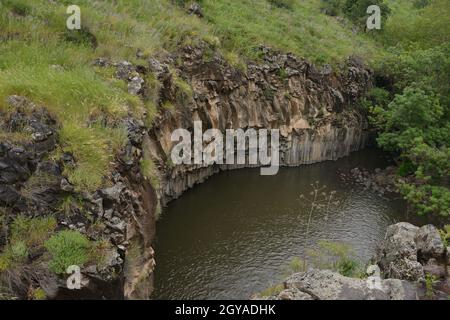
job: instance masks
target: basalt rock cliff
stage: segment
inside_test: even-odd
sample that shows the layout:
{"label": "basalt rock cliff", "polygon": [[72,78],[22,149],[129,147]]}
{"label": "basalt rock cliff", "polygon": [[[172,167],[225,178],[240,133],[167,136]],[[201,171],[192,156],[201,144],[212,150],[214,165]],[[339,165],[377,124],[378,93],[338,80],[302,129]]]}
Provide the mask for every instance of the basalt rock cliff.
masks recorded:
{"label": "basalt rock cliff", "polygon": [[[59,146],[58,129],[60,125],[45,109],[24,97],[11,96],[7,102],[14,111],[9,117],[1,116],[0,124],[3,130],[24,134],[32,138],[25,142],[0,140],[0,204],[4,211],[0,247],[5,245],[11,221],[20,214],[32,217],[48,214],[56,216],[58,230],[67,229],[77,230],[93,240],[103,240],[109,243],[105,261],[102,265],[88,264],[82,270],[84,287],[80,290],[67,290],[65,277],[52,274],[40,261],[39,257],[33,257],[21,274],[1,275],[8,277],[11,290],[19,297],[26,297],[30,285],[38,283],[50,298],[80,297],[141,299],[151,297],[155,260],[152,245],[155,233],[155,217],[159,207],[180,196],[184,191],[220,170],[233,169],[246,165],[172,165],[169,154],[175,143],[170,139],[173,129],[183,128],[192,131],[194,121],[202,121],[203,129],[279,129],[281,137],[280,163],[285,166],[294,166],[339,158],[364,147],[369,141],[368,124],[363,112],[358,107],[358,101],[372,85],[372,73],[356,59],[349,59],[333,72],[329,66],[319,68],[290,54],[285,54],[260,47],[261,60],[238,68],[231,65],[218,53],[206,46],[188,47],[170,55],[149,59],[148,65],[134,65],[126,61],[114,62],[99,58],[93,63],[98,66],[115,66],[117,77],[127,83],[129,92],[147,101],[153,100],[159,109],[151,127],[131,115],[122,121],[128,132],[127,144],[114,159],[113,169],[106,179],[106,186],[93,192],[76,191],[64,173],[64,167],[76,165],[77,160],[71,154],[63,153],[56,157],[47,157]],[[81,205],[70,207],[69,214],[58,211],[56,204],[69,195],[80,200]],[[143,159],[151,160],[155,165],[153,184],[145,177],[140,164]],[[47,176],[46,183],[36,186],[32,184],[35,176]],[[149,75],[155,75],[155,83],[149,82]]]}
{"label": "basalt rock cliff", "polygon": [[[170,140],[172,131],[181,127],[193,131],[194,121],[202,121],[203,130],[214,128],[223,132],[227,129],[280,129],[280,165],[285,166],[294,166],[329,160],[335,160],[364,147],[369,141],[368,124],[363,112],[358,107],[358,101],[372,85],[372,73],[356,59],[350,59],[340,67],[340,72],[333,72],[328,65],[319,69],[305,60],[299,59],[293,55],[280,53],[261,47],[261,62],[247,64],[245,72],[230,65],[218,54],[207,55],[206,49],[187,47],[176,55],[168,58],[162,63],[152,59],[149,66],[157,75],[163,85],[160,89],[159,104],[169,101],[177,106],[176,108],[161,111],[150,133],[150,153],[160,167],[161,183],[160,196],[163,204],[179,196],[187,189],[220,170],[240,168],[246,165],[186,165],[172,167],[170,160],[170,153],[175,143]],[[173,77],[184,79],[192,88],[192,95],[181,94]],[[169,66],[174,63],[178,68],[171,72]]]}

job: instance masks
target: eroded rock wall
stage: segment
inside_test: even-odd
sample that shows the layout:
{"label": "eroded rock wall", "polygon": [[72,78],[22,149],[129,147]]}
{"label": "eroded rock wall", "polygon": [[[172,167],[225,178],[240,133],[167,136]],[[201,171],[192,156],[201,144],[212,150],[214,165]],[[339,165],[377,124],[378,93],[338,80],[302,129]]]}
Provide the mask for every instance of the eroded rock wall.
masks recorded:
{"label": "eroded rock wall", "polygon": [[[170,139],[173,129],[184,128],[193,131],[195,121],[202,121],[203,131],[213,128],[223,132],[227,129],[280,129],[280,163],[284,166],[293,166],[337,159],[362,148],[367,144],[369,136],[366,118],[358,107],[358,99],[372,86],[372,73],[354,59],[347,61],[336,73],[326,66],[319,70],[309,63],[290,54],[283,54],[261,47],[262,62],[249,64],[245,72],[231,66],[217,54],[206,58],[205,49],[189,47],[164,62],[151,61],[150,66],[157,75],[162,84],[159,103],[164,106],[168,101],[177,108],[162,110],[152,130],[152,154],[157,160],[161,170],[162,186],[160,194],[164,204],[179,196],[187,189],[220,170],[231,169],[243,166],[234,166],[216,165],[212,166],[188,165],[181,167],[168,165],[174,143]],[[192,94],[181,94],[177,83],[181,79],[192,87]],[[176,69],[169,69],[168,64],[176,64]]]}
{"label": "eroded rock wall", "polygon": [[[14,111],[8,118],[0,117],[0,127],[6,131],[29,135],[28,143],[0,141],[0,207],[6,207],[6,221],[0,234],[0,246],[5,246],[7,239],[7,226],[19,214],[35,217],[50,214],[56,216],[58,228],[77,230],[93,241],[106,240],[109,245],[106,266],[88,264],[82,269],[84,289],[75,293],[66,289],[64,277],[46,276],[38,285],[49,290],[48,297],[122,298],[141,299],[150,297],[155,263],[152,245],[155,232],[155,214],[159,206],[181,195],[184,191],[221,170],[243,168],[251,165],[171,165],[170,154],[174,144],[171,140],[171,131],[181,128],[193,131],[194,121],[202,121],[203,131],[213,128],[223,132],[227,129],[280,129],[280,163],[285,166],[294,166],[328,160],[335,160],[364,147],[368,140],[368,126],[365,116],[358,108],[358,100],[371,86],[372,73],[354,59],[348,61],[335,72],[325,66],[319,70],[306,61],[261,47],[261,61],[247,64],[245,71],[230,65],[217,52],[206,46],[196,48],[188,47],[158,60],[152,58],[146,66],[136,66],[126,61],[112,63],[104,59],[97,59],[94,64],[101,67],[116,67],[116,78],[127,81],[129,93],[140,97],[147,103],[152,99],[159,109],[151,127],[137,116],[130,114],[122,123],[128,130],[127,144],[115,158],[112,169],[107,178],[109,186],[92,192],[77,191],[63,173],[66,166],[75,166],[77,161],[72,154],[64,153],[57,159],[47,160],[46,156],[54,151],[58,144],[58,124],[43,107],[39,107],[24,97],[11,96],[8,102]],[[72,196],[82,200],[79,205],[71,203],[65,214],[55,211],[55,205]],[[26,189],[28,182],[41,175],[52,178],[38,188]],[[142,167],[143,160],[154,161],[153,177],[146,177]],[[28,279],[17,281],[19,295],[25,295],[30,285]],[[150,75],[156,75],[155,83],[150,83]],[[151,178],[157,178],[159,184],[151,183]]]}

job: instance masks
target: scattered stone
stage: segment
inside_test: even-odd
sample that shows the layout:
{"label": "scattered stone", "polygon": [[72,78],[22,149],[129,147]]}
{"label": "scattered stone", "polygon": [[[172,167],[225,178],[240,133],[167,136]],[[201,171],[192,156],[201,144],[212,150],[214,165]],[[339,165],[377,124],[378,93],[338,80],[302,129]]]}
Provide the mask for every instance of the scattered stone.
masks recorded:
{"label": "scattered stone", "polygon": [[129,79],[131,73],[135,71],[135,69],[131,63],[127,61],[122,61],[115,64],[114,65],[117,69],[115,74],[118,79],[127,80]]}
{"label": "scattered stone", "polygon": [[203,16],[203,12],[201,6],[197,3],[195,2],[191,4],[188,9],[188,13],[191,14],[198,16],[200,18],[204,17]]}
{"label": "scattered stone", "polygon": [[133,95],[137,95],[141,92],[144,82],[145,82],[143,78],[137,75],[136,75],[129,81],[128,86],[128,92]]}
{"label": "scattered stone", "polygon": [[74,187],[70,184],[66,178],[62,178],[61,181],[60,186],[61,190],[68,192],[72,192],[74,191]]}
{"label": "scattered stone", "polygon": [[390,166],[382,170],[379,168],[375,169],[373,173],[363,168],[356,167],[352,169],[348,173],[344,172],[340,172],[339,175],[342,180],[348,183],[354,183],[358,184],[363,185],[365,189],[369,189],[381,196],[383,196],[386,194],[392,194],[398,192],[397,187],[395,184],[396,178],[396,167]]}
{"label": "scattered stone", "polygon": [[108,59],[104,58],[96,58],[98,59],[94,60],[93,65],[96,66],[103,67],[107,67],[111,65],[110,61]]}

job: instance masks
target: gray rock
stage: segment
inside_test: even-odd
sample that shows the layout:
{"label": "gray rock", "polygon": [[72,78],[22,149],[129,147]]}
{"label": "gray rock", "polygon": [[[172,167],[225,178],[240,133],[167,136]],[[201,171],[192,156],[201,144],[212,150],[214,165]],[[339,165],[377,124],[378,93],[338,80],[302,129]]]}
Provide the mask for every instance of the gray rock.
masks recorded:
{"label": "gray rock", "polygon": [[144,83],[144,79],[141,77],[137,75],[132,78],[131,79],[128,84],[128,92],[133,95],[138,95],[142,89],[142,87]]}
{"label": "gray rock", "polygon": [[11,205],[19,199],[19,195],[17,191],[12,187],[7,185],[0,185],[0,204],[9,205]]}
{"label": "gray rock", "polygon": [[103,218],[107,219],[105,220],[110,220],[112,217],[114,210],[112,209],[108,209],[104,211]]}
{"label": "gray rock", "polygon": [[362,279],[345,277],[335,272],[328,270],[317,270],[313,269],[306,272],[294,274],[285,281],[285,287],[291,290],[284,295],[287,297],[295,297],[295,290],[302,292],[311,298],[322,300],[404,300],[417,299],[417,286],[406,281],[395,279],[381,280],[379,288],[373,288],[366,279]]}
{"label": "gray rock", "polygon": [[393,278],[407,280],[417,280],[423,278],[423,267],[417,260],[417,247],[414,239],[419,228],[409,223],[401,222],[388,227],[384,240],[380,247],[379,247],[375,258],[375,262],[380,268],[384,278]]}
{"label": "gray rock", "polygon": [[432,258],[438,259],[442,259],[444,256],[445,248],[437,228],[430,224],[429,224],[420,228],[416,234],[415,240],[417,247],[417,252],[419,260],[425,262]]}
{"label": "gray rock", "polygon": [[131,63],[127,61],[122,61],[115,64],[116,69],[117,68],[116,72],[116,76],[118,79],[127,80],[128,80],[130,75],[135,69]]}
{"label": "gray rock", "polygon": [[102,189],[100,192],[102,195],[104,197],[111,200],[118,202],[120,201],[120,195],[122,191],[125,187],[122,183],[119,182],[113,186],[108,188]]}
{"label": "gray rock", "polygon": [[193,14],[201,18],[203,17],[203,14],[201,6],[197,3],[193,2],[188,9],[188,13],[191,14]]}
{"label": "gray rock", "polygon": [[286,289],[282,291],[282,292],[278,294],[277,299],[282,300],[314,300],[310,295],[295,288],[290,288],[292,289]]}
{"label": "gray rock", "polygon": [[68,192],[72,192],[74,191],[74,187],[70,184],[66,178],[62,178],[60,184],[61,191],[62,190]]}

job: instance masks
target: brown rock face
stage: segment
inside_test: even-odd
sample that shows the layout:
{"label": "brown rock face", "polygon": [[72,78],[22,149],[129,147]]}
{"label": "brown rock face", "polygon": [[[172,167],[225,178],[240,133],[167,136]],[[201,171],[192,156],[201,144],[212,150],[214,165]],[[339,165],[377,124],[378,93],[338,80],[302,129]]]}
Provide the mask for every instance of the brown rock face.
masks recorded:
{"label": "brown rock face", "polygon": [[249,64],[245,72],[232,67],[218,55],[206,58],[205,49],[187,47],[177,56],[178,66],[176,78],[184,80],[192,86],[192,95],[180,95],[174,78],[165,64],[159,64],[153,60],[150,66],[157,74],[163,84],[160,94],[161,104],[168,100],[177,105],[175,109],[163,111],[153,128],[153,148],[152,153],[160,162],[164,176],[161,195],[164,203],[179,196],[182,192],[220,170],[236,168],[237,166],[198,166],[169,167],[165,164],[175,143],[171,141],[171,132],[179,127],[193,131],[193,122],[201,120],[204,131],[211,128],[218,129],[223,133],[227,129],[280,129],[280,164],[286,166],[293,166],[329,160],[335,160],[361,148],[367,144],[368,138],[367,123],[366,119],[356,106],[359,98],[371,87],[371,72],[352,59],[342,66],[339,73],[332,72],[330,68],[316,69],[313,65],[290,54],[283,54],[261,47],[262,62]]}

